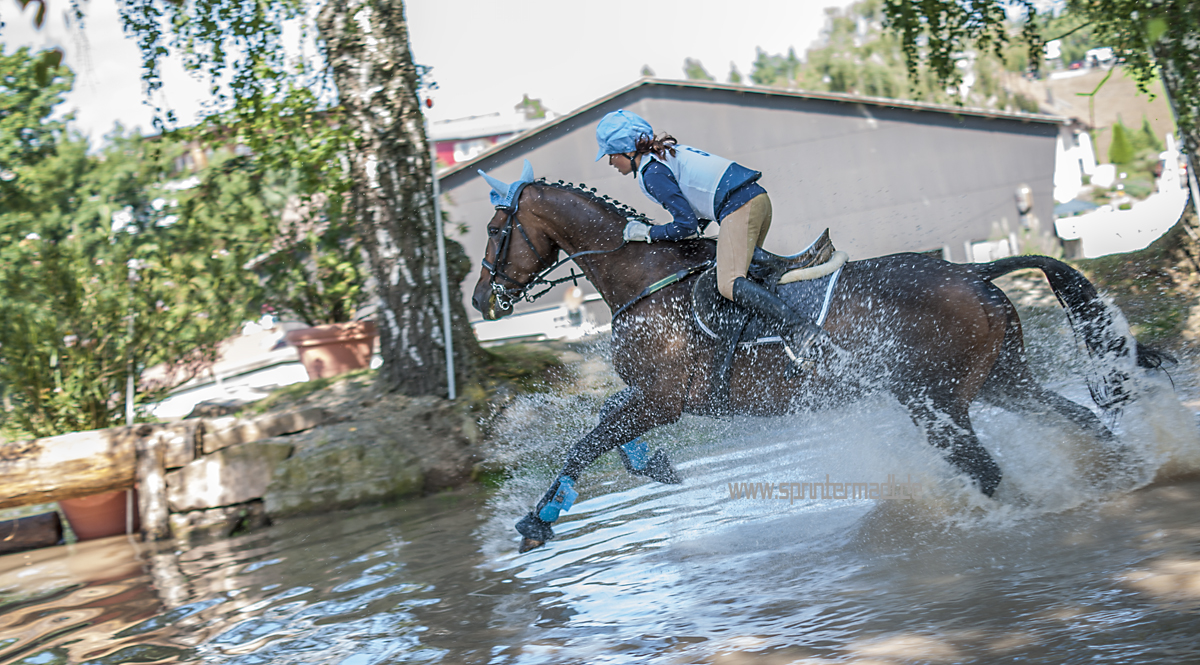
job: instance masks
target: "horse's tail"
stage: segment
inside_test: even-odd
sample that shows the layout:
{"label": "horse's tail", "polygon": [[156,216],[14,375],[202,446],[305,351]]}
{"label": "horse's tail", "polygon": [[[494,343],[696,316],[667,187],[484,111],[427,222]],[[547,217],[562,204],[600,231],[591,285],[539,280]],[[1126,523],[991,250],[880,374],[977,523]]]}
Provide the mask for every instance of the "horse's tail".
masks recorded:
{"label": "horse's tail", "polygon": [[1152,369],[1175,360],[1169,354],[1142,344],[1132,337],[1120,312],[1101,299],[1094,286],[1079,272],[1067,264],[1049,257],[1031,255],[1010,257],[987,263],[969,264],[970,268],[983,279],[988,281],[1017,270],[1032,268],[1041,270],[1046,277],[1055,295],[1066,312],[1073,331],[1084,344],[1093,362],[1093,375],[1087,379],[1093,398],[1102,408],[1109,408],[1125,401],[1131,396],[1125,386],[1129,375],[1121,360],[1129,357],[1132,342],[1133,358],[1138,366]]}

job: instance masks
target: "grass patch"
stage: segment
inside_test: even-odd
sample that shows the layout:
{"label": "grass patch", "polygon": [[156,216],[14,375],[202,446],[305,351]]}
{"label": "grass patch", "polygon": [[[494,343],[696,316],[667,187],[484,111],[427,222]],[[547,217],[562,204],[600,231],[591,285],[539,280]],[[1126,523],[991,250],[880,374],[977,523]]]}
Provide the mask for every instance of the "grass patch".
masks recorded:
{"label": "grass patch", "polygon": [[563,367],[562,359],[552,350],[536,344],[513,343],[484,349],[483,371],[493,385],[505,383],[512,384],[525,392],[540,392],[546,390],[550,382],[555,378],[556,371]]}
{"label": "grass patch", "polygon": [[336,376],[301,382],[282,387],[272,391],[270,395],[247,406],[238,413],[242,416],[251,415],[259,415],[287,404],[298,401],[335,383],[346,381],[373,381],[376,370],[368,368],[364,368]]}
{"label": "grass patch", "polygon": [[[1125,314],[1135,335],[1142,341],[1153,344],[1175,344],[1184,329],[1190,309],[1200,298],[1200,291],[1197,287],[1196,274],[1200,267],[1196,260],[1199,248],[1180,224],[1176,224],[1169,232],[1142,251],[1071,262],[1079,269],[1101,290],[1109,294]],[[1189,210],[1185,223],[1195,224],[1195,214]]]}

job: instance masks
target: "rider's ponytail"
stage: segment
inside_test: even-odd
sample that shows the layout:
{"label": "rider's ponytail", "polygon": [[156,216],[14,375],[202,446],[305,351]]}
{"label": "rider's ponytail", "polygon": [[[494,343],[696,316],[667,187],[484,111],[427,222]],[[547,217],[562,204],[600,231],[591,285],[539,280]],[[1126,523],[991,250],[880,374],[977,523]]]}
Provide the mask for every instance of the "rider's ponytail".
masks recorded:
{"label": "rider's ponytail", "polygon": [[668,134],[664,133],[659,138],[643,135],[638,138],[635,145],[635,153],[638,155],[649,153],[653,153],[660,158],[664,158],[668,152],[674,158],[676,150],[674,146],[677,145],[677,140]]}

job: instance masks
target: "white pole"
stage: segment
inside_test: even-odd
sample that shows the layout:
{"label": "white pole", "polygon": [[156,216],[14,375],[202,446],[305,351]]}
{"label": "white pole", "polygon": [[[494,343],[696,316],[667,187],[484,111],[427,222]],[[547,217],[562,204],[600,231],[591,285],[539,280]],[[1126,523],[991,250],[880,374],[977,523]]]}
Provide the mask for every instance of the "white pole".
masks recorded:
{"label": "white pole", "polygon": [[[134,370],[134,362],[131,354],[127,348],[127,373],[125,407],[125,423],[127,427],[133,425],[135,413],[134,406],[135,391]],[[137,277],[135,260],[131,260],[128,264],[128,279],[130,286],[130,301],[128,309],[128,326],[127,330],[128,342],[132,346],[134,330],[134,314],[132,290]],[[128,489],[125,494],[126,502],[126,535],[131,537],[133,530],[133,489]]]}
{"label": "white pole", "polygon": [[426,138],[430,145],[431,163],[431,175],[433,194],[433,205],[437,230],[437,245],[439,261],[440,284],[443,315],[443,324],[448,392],[448,399],[456,400],[456,393],[450,307],[446,257],[445,251],[444,226],[440,206],[440,189],[436,171],[437,157],[435,144],[429,137],[429,121],[426,117]]}

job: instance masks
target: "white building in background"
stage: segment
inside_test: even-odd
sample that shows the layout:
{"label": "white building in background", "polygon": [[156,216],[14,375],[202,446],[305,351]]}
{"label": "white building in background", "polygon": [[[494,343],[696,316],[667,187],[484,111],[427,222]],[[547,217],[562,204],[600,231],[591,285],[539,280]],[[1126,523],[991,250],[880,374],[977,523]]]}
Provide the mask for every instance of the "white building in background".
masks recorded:
{"label": "white building in background", "polygon": [[522,112],[506,113],[494,113],[433,122],[429,126],[429,139],[435,146],[439,168],[447,168],[472,159],[496,145],[512,139],[524,132],[537,127],[558,116],[552,112],[547,112],[545,118],[530,118]]}
{"label": "white building in background", "polygon": [[1057,142],[1054,181],[1054,201],[1064,203],[1076,198],[1084,186],[1084,175],[1091,179],[1096,172],[1097,166],[1093,144],[1082,123],[1075,121],[1060,128]]}

